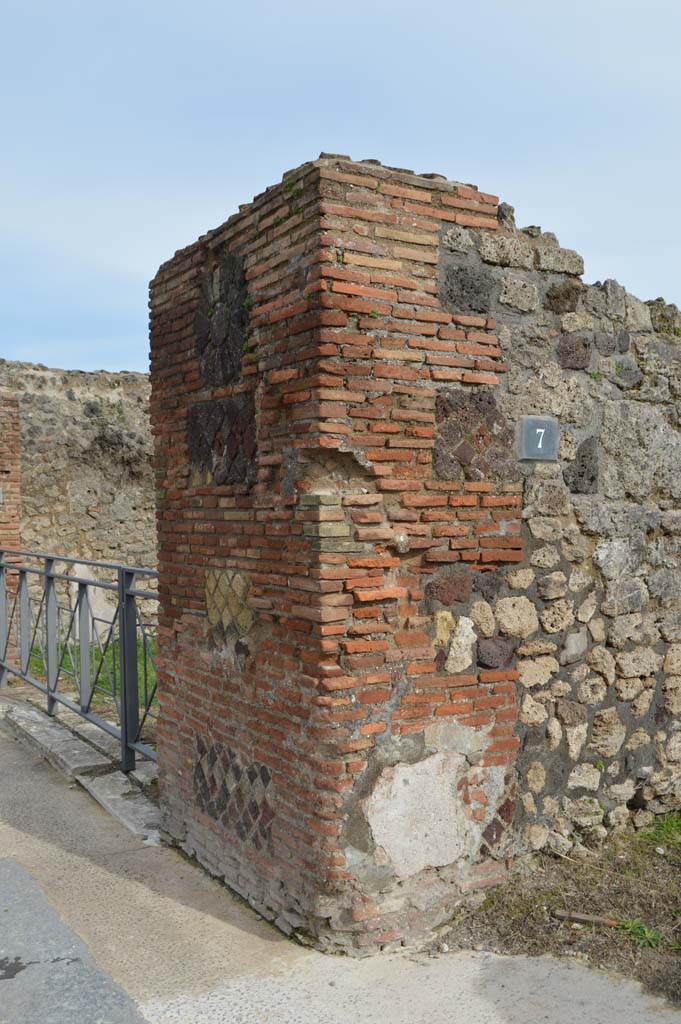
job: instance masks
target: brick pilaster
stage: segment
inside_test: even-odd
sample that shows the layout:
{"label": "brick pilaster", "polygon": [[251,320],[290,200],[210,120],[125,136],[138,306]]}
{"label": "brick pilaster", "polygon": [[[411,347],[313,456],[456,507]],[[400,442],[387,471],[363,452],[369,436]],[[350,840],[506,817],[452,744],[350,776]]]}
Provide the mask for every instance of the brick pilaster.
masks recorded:
{"label": "brick pilaster", "polygon": [[[427,598],[428,586],[456,567],[458,585],[521,559],[519,488],[489,479],[449,480],[434,468],[439,406],[450,394],[494,388],[505,369],[492,320],[443,308],[437,259],[443,231],[457,226],[496,231],[498,200],[469,186],[330,156],[301,167],[161,268],[151,287],[152,419],[156,445],[161,607],[159,632],[161,793],[167,829],[206,865],[285,930],[309,936],[321,947],[384,946],[426,933],[461,891],[502,878],[505,859],[488,856],[512,812],[516,706],[514,670],[447,669]],[[372,856],[381,875],[381,850],[372,851],[362,804],[389,758],[414,759],[424,738],[443,725],[483,736],[475,756],[456,779],[464,819],[481,839],[474,851],[443,871],[427,870],[373,886],[365,861]]]}

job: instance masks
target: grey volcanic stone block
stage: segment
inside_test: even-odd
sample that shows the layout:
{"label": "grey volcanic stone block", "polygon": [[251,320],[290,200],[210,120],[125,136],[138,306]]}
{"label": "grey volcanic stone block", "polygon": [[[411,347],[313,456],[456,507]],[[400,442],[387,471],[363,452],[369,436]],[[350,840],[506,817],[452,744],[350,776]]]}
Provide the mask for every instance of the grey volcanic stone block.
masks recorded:
{"label": "grey volcanic stone block", "polygon": [[596,437],[589,437],[578,446],[575,460],[565,468],[563,476],[568,487],[573,493],[584,494],[592,494],[597,492],[598,488],[599,460],[599,445]]}
{"label": "grey volcanic stone block", "polygon": [[643,373],[637,364],[630,358],[617,360],[613,370],[608,376],[611,381],[624,389],[628,389],[637,385],[643,380]]}
{"label": "grey volcanic stone block", "polygon": [[477,646],[477,658],[479,665],[485,668],[505,668],[512,664],[516,645],[513,641],[496,637],[479,639]]}
{"label": "grey volcanic stone block", "polygon": [[493,274],[481,264],[473,264],[466,266],[451,266],[446,269],[442,294],[442,300],[445,307],[459,312],[477,314],[488,313],[492,305],[492,298],[497,288],[497,283]]}
{"label": "grey volcanic stone block", "polygon": [[605,357],[612,355],[618,350],[617,337],[613,334],[602,332],[597,332],[594,336],[594,343],[599,354]]}
{"label": "grey volcanic stone block", "polygon": [[557,349],[558,360],[563,369],[584,369],[589,366],[591,358],[591,342],[589,338],[576,334],[566,334],[561,337]]}
{"label": "grey volcanic stone block", "polygon": [[583,289],[582,283],[577,279],[568,279],[554,285],[548,290],[546,298],[546,305],[553,313],[560,314],[576,311],[580,295]]}

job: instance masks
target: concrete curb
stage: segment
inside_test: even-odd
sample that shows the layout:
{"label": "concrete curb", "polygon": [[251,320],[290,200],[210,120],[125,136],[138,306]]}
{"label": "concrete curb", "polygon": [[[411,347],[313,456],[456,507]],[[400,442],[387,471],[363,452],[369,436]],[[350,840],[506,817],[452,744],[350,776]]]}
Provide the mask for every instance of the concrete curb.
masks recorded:
{"label": "concrete curb", "polygon": [[104,772],[111,769],[111,760],[73,735],[65,728],[34,708],[15,704],[4,714],[4,720],[14,734],[42,756],[70,780],[80,776],[98,772]]}
{"label": "concrete curb", "polygon": [[143,839],[146,845],[159,845],[161,824],[159,808],[144,796],[141,792],[128,778],[124,773],[116,771],[109,774],[94,776],[77,776],[76,781],[110,814],[130,831]]}

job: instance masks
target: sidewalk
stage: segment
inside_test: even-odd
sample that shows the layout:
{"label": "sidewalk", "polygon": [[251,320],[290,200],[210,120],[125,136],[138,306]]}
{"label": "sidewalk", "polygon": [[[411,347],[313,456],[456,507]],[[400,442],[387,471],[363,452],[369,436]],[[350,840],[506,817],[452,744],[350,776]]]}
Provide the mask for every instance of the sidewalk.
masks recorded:
{"label": "sidewalk", "polygon": [[681,1014],[642,993],[638,986],[571,964],[545,959],[503,958],[484,953],[376,957],[363,961],[325,957],[293,945],[234,898],[225,889],[171,849],[146,844],[113,820],[81,789],[11,737],[0,723],[0,1024],[228,1024],[548,1024],[624,1024],[680,1024]]}

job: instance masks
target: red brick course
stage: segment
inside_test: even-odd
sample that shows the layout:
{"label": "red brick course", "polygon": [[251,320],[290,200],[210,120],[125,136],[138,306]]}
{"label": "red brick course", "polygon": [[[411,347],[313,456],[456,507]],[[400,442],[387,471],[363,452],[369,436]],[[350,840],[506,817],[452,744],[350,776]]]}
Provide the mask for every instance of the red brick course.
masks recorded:
{"label": "red brick course", "polygon": [[0,503],[0,550],[19,550],[20,546],[21,487],[21,458],[19,408],[17,399],[11,395],[0,394],[0,488],[2,492],[2,499]]}

